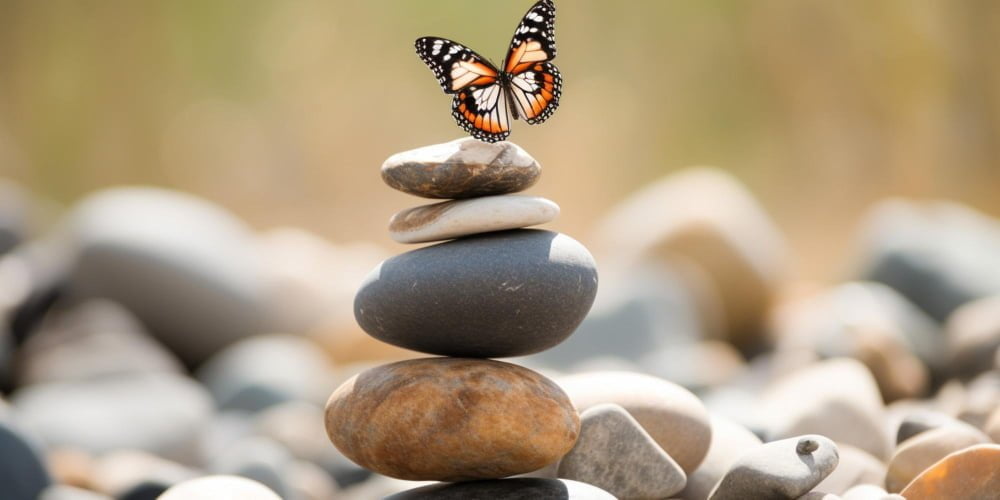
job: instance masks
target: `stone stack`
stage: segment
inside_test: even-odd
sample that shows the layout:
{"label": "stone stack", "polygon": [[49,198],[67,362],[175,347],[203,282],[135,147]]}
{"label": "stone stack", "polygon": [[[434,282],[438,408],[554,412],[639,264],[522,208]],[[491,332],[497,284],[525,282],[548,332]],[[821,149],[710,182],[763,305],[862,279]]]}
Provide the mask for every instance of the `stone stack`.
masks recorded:
{"label": "stone stack", "polygon": [[[326,408],[326,429],[331,440],[345,455],[366,468],[399,479],[435,481],[494,479],[530,472],[552,464],[573,448],[580,430],[580,418],[566,394],[554,382],[524,367],[488,359],[532,354],[551,348],[568,337],[588,313],[597,292],[597,275],[594,260],[586,248],[568,236],[554,232],[523,228],[554,220],[560,208],[544,198],[514,194],[536,183],[541,166],[521,148],[509,142],[490,144],[469,138],[395,154],[382,165],[382,177],[389,186],[413,195],[450,200],[403,210],[392,217],[389,230],[393,239],[405,243],[448,241],[407,252],[382,262],[368,275],[355,296],[355,317],[362,328],[374,338],[401,347],[440,356],[404,361],[373,368],[352,377],[332,394]],[[523,487],[519,481],[508,481],[511,489]]]}

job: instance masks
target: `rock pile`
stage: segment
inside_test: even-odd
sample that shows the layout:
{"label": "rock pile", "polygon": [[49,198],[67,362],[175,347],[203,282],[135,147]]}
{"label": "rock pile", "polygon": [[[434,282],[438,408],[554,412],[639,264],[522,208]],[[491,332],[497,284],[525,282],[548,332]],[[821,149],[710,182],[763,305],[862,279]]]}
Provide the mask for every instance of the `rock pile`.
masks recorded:
{"label": "rock pile", "polygon": [[[596,265],[587,249],[565,234],[523,228],[554,220],[560,208],[545,198],[511,194],[529,188],[540,176],[540,165],[521,148],[507,141],[491,145],[470,138],[395,154],[381,168],[386,184],[411,195],[452,200],[403,210],[391,218],[389,232],[395,241],[413,243],[452,240],[398,255],[379,264],[365,280],[356,294],[354,310],[358,324],[374,338],[400,347],[440,356],[402,361],[369,369],[348,380],[331,395],[326,408],[326,429],[331,440],[347,457],[375,472],[400,479],[434,481],[497,479],[530,472],[551,465],[572,449],[580,432],[580,417],[567,395],[553,382],[530,369],[486,358],[520,356],[548,350],[569,336],[589,312],[597,291]],[[490,491],[570,485],[511,479],[482,485]]]}

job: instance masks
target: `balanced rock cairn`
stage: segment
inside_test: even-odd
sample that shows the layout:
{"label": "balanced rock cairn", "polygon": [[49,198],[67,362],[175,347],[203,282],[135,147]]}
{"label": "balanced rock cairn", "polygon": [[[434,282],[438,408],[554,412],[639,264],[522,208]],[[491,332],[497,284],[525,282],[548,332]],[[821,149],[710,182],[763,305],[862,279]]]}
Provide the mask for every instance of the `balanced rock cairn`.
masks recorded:
{"label": "balanced rock cairn", "polygon": [[332,394],[326,406],[326,430],[338,449],[361,466],[388,476],[410,480],[456,481],[499,478],[530,472],[554,463],[573,447],[581,428],[578,414],[568,397],[554,382],[526,368],[486,358],[528,355],[551,348],[568,337],[584,319],[595,298],[598,280],[594,260],[584,245],[561,233],[523,228],[554,220],[559,206],[544,198],[513,194],[534,185],[540,174],[540,165],[520,147],[509,142],[490,144],[469,138],[399,153],[389,158],[382,167],[382,178],[392,187],[412,195],[451,200],[403,210],[392,217],[389,232],[396,241],[410,243],[453,240],[410,251],[384,261],[368,275],[356,295],[354,309],[357,322],[372,337],[397,346],[439,356],[403,361],[368,369],[347,381]]}

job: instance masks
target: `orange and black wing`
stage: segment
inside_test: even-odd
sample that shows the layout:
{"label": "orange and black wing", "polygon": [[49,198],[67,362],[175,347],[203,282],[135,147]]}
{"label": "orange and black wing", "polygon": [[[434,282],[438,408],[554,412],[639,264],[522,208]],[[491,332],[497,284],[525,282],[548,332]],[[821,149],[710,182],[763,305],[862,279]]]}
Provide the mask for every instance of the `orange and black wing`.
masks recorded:
{"label": "orange and black wing", "polygon": [[489,142],[496,142],[504,139],[510,134],[510,111],[503,87],[499,80],[499,71],[491,64],[472,50],[454,41],[435,37],[424,37],[416,40],[415,46],[418,54],[433,72],[444,92],[454,95],[452,107],[452,114],[458,124],[475,138]]}
{"label": "orange and black wing", "polygon": [[555,7],[552,0],[540,0],[526,13],[515,32],[503,65],[504,71],[510,74],[510,90],[514,117],[522,118],[530,124],[538,124],[548,119],[558,106],[561,94],[562,78],[556,66],[550,62],[556,57],[556,49],[554,29],[555,15]]}

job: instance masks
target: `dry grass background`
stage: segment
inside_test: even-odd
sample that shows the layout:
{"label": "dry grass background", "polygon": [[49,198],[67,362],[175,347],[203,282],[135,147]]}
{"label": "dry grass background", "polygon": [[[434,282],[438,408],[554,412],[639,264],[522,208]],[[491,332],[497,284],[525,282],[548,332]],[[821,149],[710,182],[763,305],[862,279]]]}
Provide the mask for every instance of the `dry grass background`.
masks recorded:
{"label": "dry grass background", "polygon": [[[996,215],[1000,208],[1000,1],[896,0],[636,1],[560,0],[557,26],[558,64],[565,77],[563,106],[547,124],[535,128],[516,122],[512,138],[544,163],[543,179],[532,191],[560,202],[564,213],[553,227],[586,240],[595,218],[640,185],[688,165],[711,164],[726,168],[750,186],[790,237],[801,276],[826,279],[839,273],[859,216],[871,202],[888,195],[955,198]],[[383,186],[377,173],[382,160],[396,151],[459,137],[444,95],[412,50],[412,39],[426,34],[454,38],[497,60],[530,1],[159,0],[6,0],[0,3],[0,176],[12,177],[64,204],[95,188],[119,183],[150,183],[191,191],[221,203],[259,227],[299,224],[338,241],[368,239],[390,245],[384,229],[390,213],[419,201]]]}

